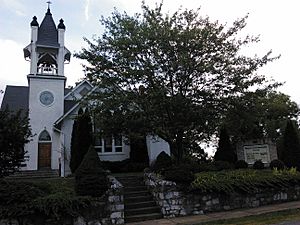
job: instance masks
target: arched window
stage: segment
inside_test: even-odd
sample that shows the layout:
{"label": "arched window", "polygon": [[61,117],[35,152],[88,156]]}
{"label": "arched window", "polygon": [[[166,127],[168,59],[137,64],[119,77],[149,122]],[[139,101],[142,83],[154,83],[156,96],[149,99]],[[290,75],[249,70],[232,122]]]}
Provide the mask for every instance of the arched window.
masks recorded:
{"label": "arched window", "polygon": [[39,138],[39,142],[47,142],[51,141],[51,138],[48,132],[46,131],[48,130],[44,130],[40,133]]}

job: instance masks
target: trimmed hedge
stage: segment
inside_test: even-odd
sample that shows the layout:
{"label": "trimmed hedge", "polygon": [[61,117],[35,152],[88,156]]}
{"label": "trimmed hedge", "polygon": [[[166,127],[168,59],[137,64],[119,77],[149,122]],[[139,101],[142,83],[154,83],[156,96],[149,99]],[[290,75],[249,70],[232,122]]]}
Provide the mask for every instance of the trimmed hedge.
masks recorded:
{"label": "trimmed hedge", "polygon": [[276,160],[272,160],[270,164],[270,168],[272,169],[277,168],[279,170],[283,170],[285,166],[283,162],[281,160],[275,159]]}
{"label": "trimmed hedge", "polygon": [[167,180],[182,184],[189,185],[194,179],[195,178],[192,172],[188,167],[184,165],[179,165],[181,166],[173,166],[166,170],[164,174],[164,178]]}
{"label": "trimmed hedge", "polygon": [[282,171],[274,170],[273,171],[267,170],[260,171],[249,169],[244,169],[222,172],[224,171],[216,172],[210,172],[200,173],[196,174],[196,178],[191,185],[192,190],[199,191],[202,193],[231,193],[235,192],[244,193],[256,193],[263,190],[267,190],[271,188],[276,189],[287,188],[291,186],[291,185],[300,184],[300,173],[293,169],[287,170],[280,170]]}
{"label": "trimmed hedge", "polygon": [[248,163],[246,161],[242,160],[238,160],[235,164],[235,169],[243,169],[248,168]]}
{"label": "trimmed hedge", "polygon": [[89,195],[90,196],[96,197],[100,197],[105,193],[108,188],[108,183],[106,173],[101,166],[101,163],[99,157],[97,153],[91,145],[88,151],[84,157],[80,165],[76,171],[75,174],[75,190],[78,195],[85,196]]}
{"label": "trimmed hedge", "polygon": [[264,169],[264,163],[260,160],[256,160],[258,161],[255,161],[253,165],[253,169],[261,170]]}
{"label": "trimmed hedge", "polygon": [[172,160],[170,156],[164,151],[163,151],[157,156],[156,160],[152,166],[153,171],[158,172],[163,172],[167,169],[172,166]]}
{"label": "trimmed hedge", "polygon": [[30,224],[62,224],[63,221],[70,220],[80,215],[90,215],[89,208],[99,209],[100,204],[102,208],[99,213],[103,212],[104,203],[100,198],[96,198],[76,196],[73,187],[74,183],[73,179],[66,179],[37,180],[31,181],[17,181],[0,179],[0,219],[17,219],[21,224],[25,221],[30,221]]}

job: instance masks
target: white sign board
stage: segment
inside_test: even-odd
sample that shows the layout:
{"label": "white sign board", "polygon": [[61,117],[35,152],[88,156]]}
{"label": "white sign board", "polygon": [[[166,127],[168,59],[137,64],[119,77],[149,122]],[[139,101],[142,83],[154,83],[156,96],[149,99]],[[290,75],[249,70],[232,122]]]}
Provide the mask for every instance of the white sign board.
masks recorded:
{"label": "white sign board", "polygon": [[254,164],[255,161],[260,160],[264,163],[270,163],[270,159],[269,146],[266,144],[262,145],[247,145],[243,147],[244,149],[245,161],[249,164]]}

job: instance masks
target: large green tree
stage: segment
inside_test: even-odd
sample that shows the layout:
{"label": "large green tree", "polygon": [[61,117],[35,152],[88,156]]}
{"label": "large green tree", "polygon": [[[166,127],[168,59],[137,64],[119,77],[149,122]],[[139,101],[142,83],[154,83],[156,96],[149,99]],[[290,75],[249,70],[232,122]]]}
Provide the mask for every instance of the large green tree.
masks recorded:
{"label": "large green tree", "polygon": [[286,125],[286,121],[290,119],[297,119],[299,113],[299,109],[296,103],[292,101],[288,95],[272,90],[264,89],[266,90],[258,90],[254,92],[247,92],[237,97],[231,99],[232,101],[231,107],[226,111],[224,122],[230,135],[232,136],[235,142],[240,140],[262,138],[271,138],[276,142],[282,135]]}
{"label": "large green tree", "polygon": [[12,112],[7,108],[0,111],[0,178],[8,175],[13,173],[18,170],[24,160],[25,153],[26,153],[24,149],[24,145],[29,142],[31,135],[31,131],[28,118],[22,111]]}
{"label": "large green tree", "polygon": [[92,97],[95,110],[95,118],[103,130],[107,133],[121,132],[125,134],[144,133],[155,134],[166,140],[170,145],[172,155],[180,162],[184,154],[190,146],[198,146],[199,142],[209,138],[219,124],[224,113],[231,103],[230,98],[240,95],[254,86],[257,87],[267,83],[266,78],[255,72],[261,67],[278,57],[271,57],[271,51],[260,57],[250,57],[240,54],[240,49],[252,43],[258,42],[258,38],[250,36],[239,38],[239,33],[246,25],[246,17],[235,21],[232,26],[226,26],[217,22],[210,21],[208,17],[201,17],[198,10],[179,10],[171,15],[162,13],[162,3],[151,9],[143,1],[142,6],[142,13],[131,16],[126,13],[113,12],[111,17],[101,19],[102,24],[106,27],[103,35],[91,41],[86,40],[90,48],[84,48],[77,56],[88,61],[88,66],[86,66],[87,78],[101,89]]}

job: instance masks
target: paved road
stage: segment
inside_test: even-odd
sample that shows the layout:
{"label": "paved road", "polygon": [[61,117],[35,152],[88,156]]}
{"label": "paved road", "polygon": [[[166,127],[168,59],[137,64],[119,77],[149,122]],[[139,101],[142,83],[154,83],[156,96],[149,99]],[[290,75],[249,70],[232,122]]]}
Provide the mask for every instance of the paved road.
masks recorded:
{"label": "paved road", "polygon": [[[278,204],[263,206],[257,208],[243,209],[235,210],[224,212],[210,213],[203,215],[189,216],[174,218],[148,221],[132,223],[127,223],[127,225],[189,225],[196,224],[202,222],[206,222],[224,219],[238,218],[247,216],[256,215],[267,213],[292,209],[300,208],[300,201],[293,201],[295,202],[290,202]],[[292,222],[288,222],[275,224],[272,225],[300,225],[300,221],[296,221]]]}

